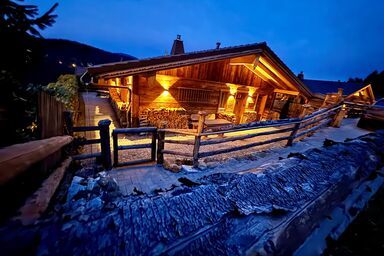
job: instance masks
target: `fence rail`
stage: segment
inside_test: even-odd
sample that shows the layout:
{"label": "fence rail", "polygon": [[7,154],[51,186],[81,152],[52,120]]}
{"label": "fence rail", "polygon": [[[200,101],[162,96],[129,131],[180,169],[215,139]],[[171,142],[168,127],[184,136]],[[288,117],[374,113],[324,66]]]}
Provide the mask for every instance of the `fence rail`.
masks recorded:
{"label": "fence rail", "polygon": [[[198,160],[202,158],[241,150],[253,147],[272,143],[287,140],[287,146],[291,146],[295,139],[305,136],[315,131],[328,124],[333,123],[337,126],[336,118],[339,122],[345,114],[341,112],[343,105],[339,104],[326,109],[322,109],[300,118],[294,118],[279,120],[275,120],[242,124],[221,130],[217,129],[214,131],[204,131],[204,113],[200,113],[200,117],[197,130],[191,131],[192,130],[159,129],[157,156],[158,165],[164,163],[164,154],[168,154],[180,156],[191,157],[193,161],[194,166],[198,166]],[[200,152],[202,146],[212,145],[238,141],[269,135],[282,134],[290,132],[290,136],[284,136],[246,144],[229,148],[215,150],[207,152]],[[180,144],[193,146],[193,152],[184,152],[164,149],[166,144]],[[186,135],[194,136],[194,140],[187,140],[165,139],[166,133]],[[281,128],[276,130],[225,137],[224,135],[238,132],[249,131],[255,131],[267,128]],[[221,135],[221,137],[209,140],[201,140],[203,138],[211,135]]]}
{"label": "fence rail", "polygon": [[0,149],[0,186],[6,183],[10,180],[24,172],[32,165],[41,161],[44,161],[60,150],[71,142],[73,138],[70,136],[56,136],[50,138],[39,140],[29,142],[21,144],[17,144],[7,147]]}
{"label": "fence rail", "polygon": [[[287,146],[291,146],[295,139],[302,138],[329,124],[336,127],[340,125],[341,121],[345,115],[346,109],[344,104],[340,103],[329,108],[319,110],[303,117],[259,122],[254,122],[233,126],[229,128],[204,131],[204,125],[205,117],[204,113],[200,113],[199,123],[196,130],[158,129],[154,127],[130,128],[115,129],[112,131],[113,145],[113,166],[120,166],[155,161],[159,164],[164,164],[164,155],[168,155],[167,154],[192,158],[193,165],[197,167],[199,159],[225,153],[232,152],[281,141],[287,141]],[[102,147],[101,152],[90,154],[86,154],[75,156],[74,159],[83,159],[91,157],[101,157],[107,166],[111,166],[109,139],[109,124],[102,129],[99,122],[99,126],[77,127],[72,128],[73,132],[92,131],[100,130],[100,139],[90,139],[77,143],[84,145],[100,143]],[[151,143],[147,143],[131,145],[119,145],[118,138],[118,134],[139,134],[142,133],[152,133]],[[151,148],[151,155],[149,159],[143,159],[126,162],[119,162],[119,151],[140,149]],[[205,152],[201,150],[206,146],[238,141],[243,140],[244,144],[222,149],[218,149]],[[179,145],[194,146],[190,152],[165,149],[165,144],[175,144]],[[165,138],[167,134],[192,136],[193,139],[185,140]],[[268,135],[279,135],[279,137],[263,139],[247,143],[244,140],[265,136]],[[240,135],[224,136],[229,134],[249,131],[250,133]],[[212,135],[221,135],[217,138],[207,140],[203,139]],[[271,130],[257,132],[259,129],[276,128]]]}
{"label": "fence rail", "polygon": [[75,160],[82,160],[90,158],[94,158],[101,159],[102,165],[103,163],[104,168],[108,169],[112,169],[112,162],[110,154],[110,142],[109,127],[112,121],[108,120],[102,120],[98,122],[98,126],[89,126],[73,127],[69,126],[69,131],[72,136],[76,132],[98,131],[100,138],[96,139],[86,139],[82,141],[77,141],[73,143],[76,145],[87,145],[100,144],[101,152],[82,154],[76,155],[72,157]]}
{"label": "fence rail", "polygon": [[[156,160],[156,147],[157,131],[157,127],[144,127],[142,128],[120,128],[114,129],[112,133],[113,141],[113,165],[116,166],[130,165],[135,164],[148,162],[152,162]],[[118,134],[139,134],[141,133],[152,133],[152,142],[144,144],[126,145],[118,145]],[[119,151],[123,150],[138,149],[142,149],[145,148],[151,148],[151,155],[150,159],[143,159],[125,162],[119,163]]]}

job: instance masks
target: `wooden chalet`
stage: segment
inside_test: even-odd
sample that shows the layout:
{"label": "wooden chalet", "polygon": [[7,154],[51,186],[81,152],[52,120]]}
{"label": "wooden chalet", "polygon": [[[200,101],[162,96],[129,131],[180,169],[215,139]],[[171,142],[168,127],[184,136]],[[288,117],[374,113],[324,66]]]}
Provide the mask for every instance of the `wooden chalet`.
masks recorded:
{"label": "wooden chalet", "polygon": [[219,42],[215,49],[203,51],[184,53],[183,42],[179,35],[173,44],[171,55],[106,64],[89,67],[87,71],[94,86],[104,87],[108,86],[114,106],[122,123],[132,127],[149,125],[153,126],[184,129],[190,127],[191,116],[199,111],[205,111],[209,114],[207,119],[224,119],[236,124],[255,121],[299,116],[301,109],[301,105],[307,103],[312,94],[302,81],[291,71],[265,43],[260,43],[221,48]]}
{"label": "wooden chalet", "polygon": [[302,72],[299,76],[302,80],[305,85],[312,91],[315,97],[312,99],[311,104],[316,106],[315,101],[322,102],[321,106],[326,106],[328,101],[328,103],[332,103],[336,99],[342,99],[350,102],[362,104],[372,104],[375,102],[375,98],[371,84],[356,83],[336,81],[314,80],[308,79],[304,79]]}

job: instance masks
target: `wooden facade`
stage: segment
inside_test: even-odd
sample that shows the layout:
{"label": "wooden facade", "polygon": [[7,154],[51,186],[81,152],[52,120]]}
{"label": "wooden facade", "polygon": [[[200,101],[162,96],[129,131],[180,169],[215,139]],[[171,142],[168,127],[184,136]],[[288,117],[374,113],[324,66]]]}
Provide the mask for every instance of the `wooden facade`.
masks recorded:
{"label": "wooden facade", "polygon": [[[190,115],[202,110],[212,115],[212,119],[219,114],[235,123],[241,123],[269,119],[279,119],[281,110],[277,108],[276,100],[284,99],[286,104],[291,104],[290,109],[294,108],[297,110],[301,104],[307,102],[311,94],[305,86],[281,61],[264,43],[258,44],[225,48],[208,51],[192,53],[141,60],[137,60],[124,63],[108,64],[89,68],[88,71],[92,78],[94,83],[98,85],[114,85],[119,92],[131,119],[127,123],[134,127],[140,126],[140,120],[148,111],[163,109],[178,111],[184,115]],[[287,116],[294,117],[297,111],[289,111]],[[164,120],[171,123],[173,120]]]}
{"label": "wooden facade", "polygon": [[371,84],[368,84],[368,85],[351,94],[346,96],[345,99],[352,102],[356,103],[367,104],[372,104],[375,102],[375,98]]}

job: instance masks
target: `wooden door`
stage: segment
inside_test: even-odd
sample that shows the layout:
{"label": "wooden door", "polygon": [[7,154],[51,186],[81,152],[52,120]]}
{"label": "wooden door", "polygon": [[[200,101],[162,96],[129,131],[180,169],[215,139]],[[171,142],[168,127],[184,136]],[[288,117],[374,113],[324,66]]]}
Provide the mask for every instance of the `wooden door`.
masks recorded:
{"label": "wooden door", "polygon": [[246,93],[237,93],[235,96],[235,102],[234,113],[236,116],[236,124],[242,123],[241,122],[243,116],[244,110],[245,112],[246,101],[248,94]]}

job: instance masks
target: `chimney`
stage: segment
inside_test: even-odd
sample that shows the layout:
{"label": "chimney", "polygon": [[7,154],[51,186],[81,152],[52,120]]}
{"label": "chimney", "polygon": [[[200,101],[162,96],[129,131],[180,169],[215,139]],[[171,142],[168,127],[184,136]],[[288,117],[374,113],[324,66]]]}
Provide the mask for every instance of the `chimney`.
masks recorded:
{"label": "chimney", "polygon": [[218,42],[216,44],[216,49],[219,49],[221,44],[222,43]]}
{"label": "chimney", "polygon": [[302,70],[297,76],[300,80],[304,80],[304,74]]}
{"label": "chimney", "polygon": [[185,52],[184,53],[184,48],[183,41],[181,39],[181,35],[177,35],[177,38],[174,40],[173,45],[171,51],[171,55],[173,55],[184,54]]}

